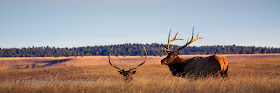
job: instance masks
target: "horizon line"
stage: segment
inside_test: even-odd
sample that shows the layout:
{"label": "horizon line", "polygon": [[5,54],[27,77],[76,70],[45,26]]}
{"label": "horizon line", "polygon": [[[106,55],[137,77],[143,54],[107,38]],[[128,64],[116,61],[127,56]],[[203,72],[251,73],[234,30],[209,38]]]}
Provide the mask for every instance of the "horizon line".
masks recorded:
{"label": "horizon line", "polygon": [[[157,44],[162,45],[159,43],[144,43],[146,44],[142,43],[122,43],[118,44],[107,44],[101,45],[103,44],[97,45],[93,45],[79,46],[65,47],[49,46],[50,45],[42,46],[35,46],[35,45],[24,47],[0,47],[0,49],[4,49],[19,48],[21,49],[24,48],[41,47],[49,47],[53,48],[51,47],[60,48],[71,48],[86,47],[94,47],[98,46],[96,47],[103,46],[111,46],[118,45],[133,44],[141,44],[145,45],[149,44],[149,45],[153,44]],[[222,47],[227,46],[240,46],[251,47],[255,47],[270,48],[280,48],[280,47],[266,46],[255,46],[251,45],[253,46],[244,45],[230,44],[220,45],[222,44],[218,44],[214,45],[189,45],[192,47],[196,47],[211,46],[224,46]],[[175,44],[171,44],[170,45],[176,46],[180,46],[182,45]],[[189,47],[188,45],[187,47]]]}

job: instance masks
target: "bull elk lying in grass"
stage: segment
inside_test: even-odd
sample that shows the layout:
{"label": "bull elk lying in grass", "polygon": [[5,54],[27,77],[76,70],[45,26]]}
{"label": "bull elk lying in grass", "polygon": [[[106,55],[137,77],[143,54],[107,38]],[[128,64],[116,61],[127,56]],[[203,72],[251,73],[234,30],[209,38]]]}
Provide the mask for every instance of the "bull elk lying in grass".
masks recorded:
{"label": "bull elk lying in grass", "polygon": [[216,77],[220,76],[222,77],[226,77],[229,75],[227,74],[228,68],[228,61],[226,57],[219,55],[213,55],[205,58],[201,57],[196,57],[189,59],[184,59],[179,57],[179,51],[189,45],[193,42],[203,38],[202,37],[198,37],[199,34],[197,34],[197,36],[194,40],[194,29],[193,27],[192,37],[190,41],[188,40],[186,44],[183,46],[177,49],[170,50],[169,47],[170,42],[172,42],[176,40],[184,40],[176,37],[178,33],[175,36],[171,41],[170,38],[170,34],[172,29],[171,27],[168,39],[168,43],[167,46],[166,46],[162,44],[163,48],[161,48],[161,51],[168,53],[167,57],[161,60],[161,64],[164,65],[168,65],[173,76],[186,77],[184,76],[197,79],[199,77],[203,77],[212,76]]}
{"label": "bull elk lying in grass", "polygon": [[145,49],[145,54],[146,54],[144,62],[143,62],[136,67],[134,68],[128,69],[130,70],[125,70],[113,65],[112,64],[110,61],[110,54],[113,48],[112,47],[109,53],[108,60],[109,58],[109,64],[113,67],[119,70],[118,72],[122,75],[123,75],[124,79],[124,80],[128,82],[133,80],[133,79],[132,75],[136,73],[136,68],[142,65],[146,62],[147,57],[147,53],[145,48],[143,45],[144,51]]}

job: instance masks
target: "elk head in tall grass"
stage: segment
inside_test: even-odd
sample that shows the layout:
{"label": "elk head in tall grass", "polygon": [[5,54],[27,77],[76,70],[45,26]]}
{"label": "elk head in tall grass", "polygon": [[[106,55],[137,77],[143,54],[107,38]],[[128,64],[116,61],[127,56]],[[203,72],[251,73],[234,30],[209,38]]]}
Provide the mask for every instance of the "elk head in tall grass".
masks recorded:
{"label": "elk head in tall grass", "polygon": [[132,75],[136,73],[136,69],[145,63],[147,58],[147,52],[144,46],[143,47],[146,55],[144,61],[145,62],[143,62],[137,66],[128,70],[125,70],[113,65],[112,64],[110,60],[110,56],[111,52],[113,49],[112,47],[109,53],[108,60],[109,58],[109,64],[113,67],[119,70],[118,72],[122,75],[123,75],[125,81],[129,81],[133,80],[133,79]]}
{"label": "elk head in tall grass", "polygon": [[200,38],[198,33],[196,38],[194,38],[194,27],[193,29],[192,36],[191,40],[187,40],[187,43],[181,47],[175,50],[176,49],[171,50],[169,47],[171,42],[178,40],[182,40],[184,39],[176,38],[178,33],[175,36],[172,40],[170,40],[170,36],[172,28],[171,27],[168,38],[168,42],[167,46],[166,46],[162,44],[163,48],[161,48],[161,51],[165,52],[168,54],[165,58],[161,60],[161,64],[164,65],[168,65],[170,70],[172,73],[172,75],[182,77],[188,76],[189,77],[198,77],[200,76],[205,77],[210,75],[213,76],[220,76],[224,77],[227,76],[228,62],[227,58],[223,56],[219,55],[213,55],[205,58],[201,57],[196,57],[189,59],[184,59],[178,56],[181,49],[185,48],[186,47],[192,43],[200,39],[204,39],[201,37]]}

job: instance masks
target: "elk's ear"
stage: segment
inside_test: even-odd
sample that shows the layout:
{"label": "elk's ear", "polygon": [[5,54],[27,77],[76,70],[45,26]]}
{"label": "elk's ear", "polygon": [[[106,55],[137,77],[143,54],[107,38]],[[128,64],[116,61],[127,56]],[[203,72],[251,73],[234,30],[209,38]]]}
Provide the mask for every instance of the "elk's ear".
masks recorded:
{"label": "elk's ear", "polygon": [[123,72],[121,71],[117,71],[121,74],[123,74]]}
{"label": "elk's ear", "polygon": [[131,73],[133,74],[137,73],[136,72],[136,70]]}

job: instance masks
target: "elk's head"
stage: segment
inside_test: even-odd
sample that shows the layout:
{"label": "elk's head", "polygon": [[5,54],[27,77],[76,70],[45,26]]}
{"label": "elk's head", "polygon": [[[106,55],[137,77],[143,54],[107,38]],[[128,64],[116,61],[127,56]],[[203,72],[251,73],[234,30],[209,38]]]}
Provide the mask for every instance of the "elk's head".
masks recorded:
{"label": "elk's head", "polygon": [[136,70],[127,70],[129,71],[122,70],[117,71],[122,75],[123,75],[125,81],[129,81],[133,80],[132,75],[136,73]]}
{"label": "elk's head", "polygon": [[133,80],[132,75],[136,73],[136,68],[142,65],[146,62],[147,57],[147,53],[145,48],[143,45],[144,51],[145,49],[145,54],[146,54],[144,62],[143,62],[136,67],[134,68],[128,69],[130,70],[125,70],[111,64],[110,59],[110,54],[113,49],[112,47],[111,50],[110,50],[108,58],[109,58],[109,64],[113,67],[119,70],[118,72],[122,75],[123,75],[125,81],[129,81]]}
{"label": "elk's head", "polygon": [[170,40],[170,36],[172,28],[171,27],[170,32],[168,38],[168,42],[167,46],[166,46],[162,44],[163,48],[162,46],[161,51],[166,52],[168,54],[166,58],[165,56],[165,58],[161,60],[161,64],[163,65],[166,64],[164,65],[169,65],[179,62],[180,59],[177,60],[179,53],[179,51],[187,46],[193,42],[199,39],[203,39],[202,37],[198,37],[199,33],[198,33],[196,38],[194,40],[194,29],[193,27],[192,37],[190,41],[188,40],[186,44],[183,46],[175,50],[173,47],[171,51],[169,47],[171,41],[172,42],[178,40],[182,40],[184,39],[177,38],[176,39],[178,32],[172,40]]}

